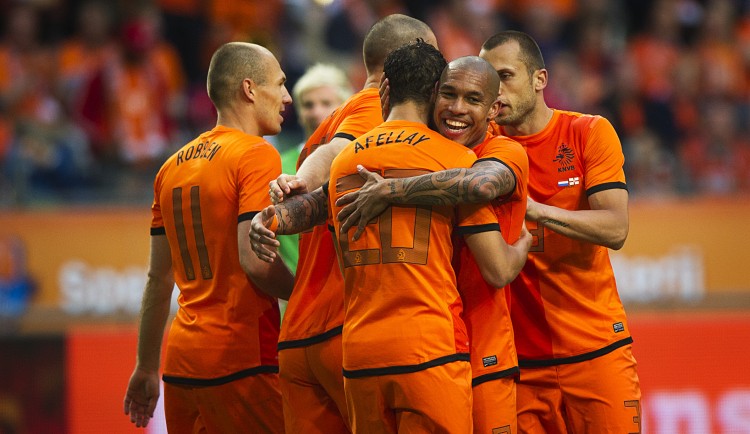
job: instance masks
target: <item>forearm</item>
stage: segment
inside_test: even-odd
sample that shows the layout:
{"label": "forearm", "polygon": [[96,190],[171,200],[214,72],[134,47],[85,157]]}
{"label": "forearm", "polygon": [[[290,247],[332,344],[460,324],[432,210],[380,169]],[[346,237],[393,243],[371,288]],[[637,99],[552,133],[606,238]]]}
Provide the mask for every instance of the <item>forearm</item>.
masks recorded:
{"label": "forearm", "polygon": [[410,178],[396,179],[388,179],[385,184],[386,189],[385,196],[390,204],[434,205],[443,205],[452,206],[462,203],[480,203],[489,201],[512,192],[515,188],[515,179],[509,170],[500,164],[495,162],[476,164],[473,168],[451,169]]}
{"label": "forearm", "polygon": [[328,180],[330,173],[330,166],[334,159],[349,141],[342,138],[335,138],[329,143],[319,147],[305,159],[297,171],[296,176],[303,179],[307,185],[308,191],[312,191],[320,187]]}
{"label": "forearm", "polygon": [[[155,371],[159,370],[161,349],[165,326],[170,312],[171,294],[174,283],[170,281],[159,281],[149,278],[145,289],[142,303],[137,352],[137,368],[147,371]],[[164,290],[167,285],[170,290]],[[156,289],[159,285],[162,288]]]}
{"label": "forearm", "polygon": [[318,188],[314,192],[290,197],[286,200],[276,206],[276,215],[279,225],[275,232],[278,234],[295,234],[311,228],[326,221],[328,208],[327,197],[322,188]]}
{"label": "forearm", "polygon": [[511,245],[506,246],[508,249],[507,256],[509,260],[509,271],[510,278],[509,282],[516,278],[523,268],[526,262],[533,238],[528,231],[524,228],[521,235],[517,241]]}
{"label": "forearm", "polygon": [[250,276],[254,284],[260,288],[265,293],[273,297],[279,298],[284,300],[288,300],[292,292],[294,283],[294,279],[289,269],[283,261],[275,261],[269,264],[267,263],[258,264],[263,268],[253,272]]}
{"label": "forearm", "polygon": [[572,211],[538,203],[538,215],[533,220],[543,225],[552,231],[573,239],[599,245],[617,250],[622,247],[627,236],[628,230],[627,218],[624,222],[620,212],[604,209],[598,210],[578,210]]}

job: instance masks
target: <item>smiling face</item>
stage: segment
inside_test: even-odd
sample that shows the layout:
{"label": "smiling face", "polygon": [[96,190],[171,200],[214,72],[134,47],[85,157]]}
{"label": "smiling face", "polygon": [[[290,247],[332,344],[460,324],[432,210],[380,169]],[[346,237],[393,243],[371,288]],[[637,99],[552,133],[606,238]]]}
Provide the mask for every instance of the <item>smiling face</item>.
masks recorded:
{"label": "smiling face", "polygon": [[479,56],[488,61],[498,73],[500,80],[499,100],[500,104],[499,113],[494,120],[500,125],[515,128],[525,122],[535,110],[537,102],[537,89],[540,70],[534,71],[531,75],[521,57],[521,51],[517,41],[509,41],[490,50],[482,49]]}
{"label": "smiling face", "polygon": [[273,135],[278,134],[281,130],[281,124],[283,121],[283,114],[287,105],[292,104],[292,99],[285,85],[286,81],[286,77],[281,69],[277,60],[269,53],[269,58],[267,59],[266,78],[262,83],[255,83],[256,95],[256,107],[258,119],[259,135]]}
{"label": "smiling face", "polygon": [[499,105],[496,101],[497,94],[492,85],[488,82],[487,71],[463,66],[455,66],[451,63],[446,70],[438,87],[434,111],[434,122],[439,132],[445,137],[471,148],[483,141],[488,127],[488,122],[496,115]]}

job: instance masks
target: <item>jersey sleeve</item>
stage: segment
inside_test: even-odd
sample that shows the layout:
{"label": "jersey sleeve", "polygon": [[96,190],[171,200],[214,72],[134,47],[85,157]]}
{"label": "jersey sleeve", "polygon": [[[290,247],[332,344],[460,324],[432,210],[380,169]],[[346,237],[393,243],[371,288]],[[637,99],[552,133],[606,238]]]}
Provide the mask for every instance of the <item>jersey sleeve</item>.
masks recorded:
{"label": "jersey sleeve", "polygon": [[251,218],[256,213],[271,204],[268,189],[269,182],[277,178],[281,173],[281,159],[277,150],[266,142],[252,147],[244,156],[239,166],[238,176],[239,200],[239,221]]}
{"label": "jersey sleeve", "polygon": [[463,235],[491,231],[500,231],[498,220],[496,215],[489,203],[483,203],[481,204],[462,204],[458,206],[456,211],[457,217],[456,231],[459,235]]}
{"label": "jersey sleeve", "polygon": [[523,193],[522,185],[527,184],[529,168],[528,156],[523,148],[518,142],[506,137],[495,137],[478,151],[478,160],[474,164],[483,161],[496,161],[505,166],[511,171],[514,177],[515,185],[514,191],[503,197],[497,198],[501,201],[511,198],[519,198]]}
{"label": "jersey sleeve", "polygon": [[150,233],[152,235],[165,235],[165,229],[161,209],[160,193],[163,177],[164,167],[162,167],[155,178],[154,183],[154,197],[151,208],[152,215]]}
{"label": "jersey sleeve", "polygon": [[350,140],[354,140],[365,133],[373,129],[383,121],[382,117],[382,113],[378,98],[369,100],[365,103],[358,105],[355,109],[348,113],[336,130],[333,137],[340,137]]}
{"label": "jersey sleeve", "polygon": [[626,188],[624,170],[624,157],[620,140],[612,125],[607,119],[599,117],[591,126],[584,151],[586,190],[587,196],[599,191],[613,188]]}

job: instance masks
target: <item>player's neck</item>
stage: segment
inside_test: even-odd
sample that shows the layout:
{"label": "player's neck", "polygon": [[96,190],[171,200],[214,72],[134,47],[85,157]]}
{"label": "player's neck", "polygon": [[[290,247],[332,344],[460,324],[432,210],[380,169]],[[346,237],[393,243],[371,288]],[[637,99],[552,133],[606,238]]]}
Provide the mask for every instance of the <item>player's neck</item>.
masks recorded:
{"label": "player's neck", "polygon": [[258,127],[253,117],[249,116],[240,116],[232,110],[226,110],[217,114],[217,120],[216,125],[239,130],[249,135],[260,136]]}
{"label": "player's neck", "polygon": [[505,126],[504,129],[507,135],[514,136],[529,136],[540,132],[546,128],[553,116],[554,111],[543,103],[527,116],[523,123],[513,126]]}
{"label": "player's neck", "polygon": [[386,121],[393,121],[397,120],[421,123],[427,125],[429,118],[429,114],[425,107],[412,102],[405,102],[391,107],[390,113],[388,115]]}
{"label": "player's neck", "polygon": [[384,72],[380,71],[376,73],[370,73],[367,77],[363,89],[375,88],[379,90],[381,78]]}

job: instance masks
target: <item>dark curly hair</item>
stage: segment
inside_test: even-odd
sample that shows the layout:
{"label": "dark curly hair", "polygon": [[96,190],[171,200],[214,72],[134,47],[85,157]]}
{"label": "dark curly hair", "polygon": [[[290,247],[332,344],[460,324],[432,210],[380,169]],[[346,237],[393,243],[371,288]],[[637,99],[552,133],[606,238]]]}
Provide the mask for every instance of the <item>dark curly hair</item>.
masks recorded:
{"label": "dark curly hair", "polygon": [[384,65],[384,73],[389,82],[389,97],[391,106],[410,101],[423,105],[429,104],[436,84],[440,77],[447,63],[440,51],[420,38],[416,43],[405,45],[396,49],[387,56]]}

